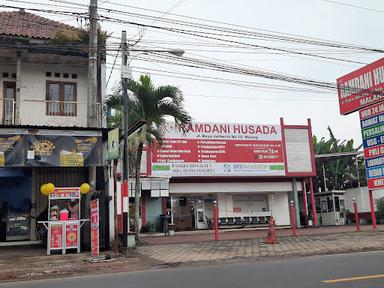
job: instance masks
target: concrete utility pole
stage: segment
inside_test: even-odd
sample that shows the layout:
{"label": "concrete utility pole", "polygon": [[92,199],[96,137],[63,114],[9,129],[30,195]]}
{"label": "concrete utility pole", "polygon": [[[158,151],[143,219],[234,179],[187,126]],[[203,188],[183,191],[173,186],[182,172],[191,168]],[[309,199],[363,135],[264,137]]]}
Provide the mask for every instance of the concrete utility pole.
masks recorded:
{"label": "concrete utility pole", "polygon": [[99,127],[96,114],[97,90],[97,42],[97,0],[90,0],[89,13],[90,28],[89,29],[89,49],[88,82],[88,92],[87,105],[88,103],[87,112],[87,127]]}
{"label": "concrete utility pole", "polygon": [[123,174],[123,187],[122,191],[124,204],[123,205],[123,245],[127,245],[128,241],[129,221],[129,195],[128,191],[129,175],[128,140],[128,80],[131,79],[131,74],[130,69],[128,65],[128,58],[129,54],[126,36],[126,31],[122,31],[121,44],[122,55],[121,78],[122,85],[123,109]]}
{"label": "concrete utility pole", "polygon": [[[90,0],[89,13],[90,22],[89,37],[89,50],[88,55],[89,55],[88,78],[87,118],[87,127],[93,127],[91,128],[99,127],[97,121],[96,112],[97,90],[97,73],[98,69],[97,64],[97,0]],[[91,187],[91,192],[94,192],[96,189],[96,167],[89,167],[88,172],[88,181]],[[82,211],[83,215],[90,215],[90,202],[92,193],[87,193],[85,197],[85,201],[84,208]],[[85,225],[84,224],[83,235],[84,243],[90,243],[90,225],[87,221]]]}

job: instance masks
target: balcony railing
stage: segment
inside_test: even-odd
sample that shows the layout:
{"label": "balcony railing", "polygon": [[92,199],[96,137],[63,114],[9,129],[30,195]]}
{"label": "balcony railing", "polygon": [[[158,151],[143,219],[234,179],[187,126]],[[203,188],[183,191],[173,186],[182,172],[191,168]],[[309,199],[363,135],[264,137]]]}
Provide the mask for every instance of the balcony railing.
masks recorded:
{"label": "balcony railing", "polygon": [[14,125],[15,123],[15,100],[12,98],[0,98],[0,105],[1,103],[0,110],[1,115],[0,120],[0,124],[5,125]]}
{"label": "balcony railing", "polygon": [[[72,126],[87,127],[87,121],[88,105],[86,102],[74,101],[60,101],[27,99],[22,101],[22,122],[29,121],[26,123],[32,123],[35,125],[64,126]],[[102,117],[101,112],[101,104],[96,104],[96,113],[97,125],[101,126],[101,121]]]}
{"label": "balcony railing", "polygon": [[[86,102],[63,101],[33,100],[23,100],[20,106],[21,112],[21,124],[56,126],[72,126],[87,127],[87,116],[88,106]],[[15,111],[16,103],[14,99],[4,98],[0,98],[0,125],[15,125]],[[102,105],[99,103],[96,104],[96,119],[98,127],[103,127],[103,122]]]}

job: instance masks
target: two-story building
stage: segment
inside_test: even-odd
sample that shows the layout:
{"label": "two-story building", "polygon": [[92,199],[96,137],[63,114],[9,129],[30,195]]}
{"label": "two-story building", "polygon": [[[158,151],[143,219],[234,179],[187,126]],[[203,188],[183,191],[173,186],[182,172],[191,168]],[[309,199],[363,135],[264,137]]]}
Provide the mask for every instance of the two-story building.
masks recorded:
{"label": "two-story building", "polygon": [[[104,148],[101,105],[105,87],[105,60],[102,53],[98,53],[98,93],[93,97],[97,107],[97,123],[92,127],[87,126],[88,105],[88,35],[87,31],[20,10],[9,12],[0,12],[0,227],[0,241],[37,240],[36,219],[43,219],[47,217],[47,197],[40,194],[40,185],[50,182],[58,187],[79,186],[85,182],[89,182],[93,188],[93,194],[98,191],[103,197],[105,181],[103,148]],[[88,218],[87,203],[91,195],[82,197],[87,201],[82,201],[84,217]],[[84,235],[84,243],[88,244],[88,236]]]}

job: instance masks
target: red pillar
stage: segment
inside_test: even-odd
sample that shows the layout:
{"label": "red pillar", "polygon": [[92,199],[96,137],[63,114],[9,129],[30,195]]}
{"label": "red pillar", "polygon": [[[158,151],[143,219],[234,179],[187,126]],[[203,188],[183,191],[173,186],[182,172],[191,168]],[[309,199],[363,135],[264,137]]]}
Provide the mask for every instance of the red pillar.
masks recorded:
{"label": "red pillar", "polygon": [[303,205],[305,220],[305,226],[308,226],[308,214],[307,199],[307,195],[306,191],[305,182],[306,181],[302,180],[302,185],[303,201]]}
{"label": "red pillar", "polygon": [[372,222],[372,229],[375,230],[377,229],[376,220],[374,205],[373,195],[373,191],[371,190],[369,190],[369,196],[370,206]]}
{"label": "red pillar", "polygon": [[314,193],[313,188],[313,181],[311,176],[309,179],[310,192],[311,198],[312,213],[313,221],[313,225],[316,226],[317,224],[317,218],[316,209]]}
{"label": "red pillar", "polygon": [[214,223],[215,237],[215,241],[218,241],[218,213],[217,200],[214,200]]}
{"label": "red pillar", "polygon": [[296,229],[295,214],[295,210],[294,203],[295,202],[291,201],[290,206],[290,216],[291,220],[292,234],[295,238],[296,235]]}
{"label": "red pillar", "polygon": [[360,230],[359,215],[358,217],[357,205],[356,200],[357,199],[353,198],[353,205],[355,217],[356,227],[356,231],[359,232]]}
{"label": "red pillar", "polygon": [[168,214],[167,213],[167,199],[166,197],[162,197],[162,210],[164,215]]}

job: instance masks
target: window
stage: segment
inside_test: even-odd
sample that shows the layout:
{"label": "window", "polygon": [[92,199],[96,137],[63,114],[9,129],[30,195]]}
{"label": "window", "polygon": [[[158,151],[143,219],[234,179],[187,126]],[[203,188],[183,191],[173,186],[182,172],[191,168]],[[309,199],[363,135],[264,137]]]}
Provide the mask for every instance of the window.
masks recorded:
{"label": "window", "polygon": [[76,116],[77,112],[77,102],[76,104],[77,96],[77,88],[76,83],[60,82],[47,81],[47,89],[46,93],[47,107],[47,115],[72,116]]}

